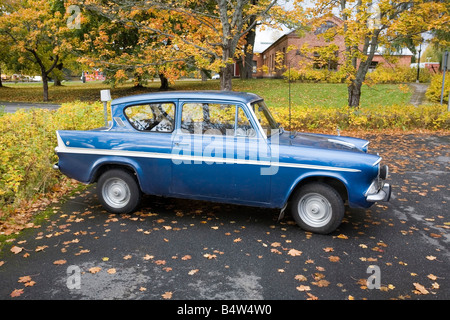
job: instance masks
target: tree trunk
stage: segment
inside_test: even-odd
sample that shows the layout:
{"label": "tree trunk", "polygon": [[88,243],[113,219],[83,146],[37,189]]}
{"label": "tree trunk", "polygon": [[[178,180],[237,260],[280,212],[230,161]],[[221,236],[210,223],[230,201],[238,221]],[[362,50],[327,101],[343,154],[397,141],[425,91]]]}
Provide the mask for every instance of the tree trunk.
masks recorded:
{"label": "tree trunk", "polygon": [[1,66],[0,69],[0,87],[3,87],[1,75]]}
{"label": "tree trunk", "polygon": [[48,81],[47,72],[46,74],[45,69],[43,69],[41,73],[43,84],[43,101],[47,102],[49,97],[48,90]]}
{"label": "tree trunk", "polygon": [[226,64],[226,66],[222,68],[221,67],[220,76],[220,82],[221,90],[224,91],[232,91],[232,87],[233,69],[233,64]]}
{"label": "tree trunk", "polygon": [[163,91],[167,91],[169,88],[169,84],[168,79],[163,75],[165,74],[159,74],[160,79],[161,83],[160,89],[159,90]]}
{"label": "tree trunk", "polygon": [[[246,43],[244,47],[244,52],[245,54],[242,60],[242,68],[240,65],[240,73],[241,79],[252,79],[253,77],[253,51],[256,35],[256,24],[246,35],[245,37]],[[249,23],[251,24],[255,21],[256,17],[252,17]]]}
{"label": "tree trunk", "polygon": [[360,103],[362,83],[353,81],[348,87],[348,105],[351,107],[358,107]]}

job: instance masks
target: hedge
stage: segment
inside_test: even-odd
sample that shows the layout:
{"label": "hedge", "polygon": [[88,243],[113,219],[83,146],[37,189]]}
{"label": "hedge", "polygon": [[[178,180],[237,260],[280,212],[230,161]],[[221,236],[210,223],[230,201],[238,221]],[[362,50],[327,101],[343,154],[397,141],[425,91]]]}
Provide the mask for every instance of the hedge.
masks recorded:
{"label": "hedge", "polygon": [[[21,200],[31,199],[35,196],[49,191],[58,181],[58,174],[52,168],[52,164],[57,163],[57,157],[53,151],[57,144],[55,131],[61,129],[76,129],[85,130],[101,126],[103,122],[103,106],[99,103],[89,105],[85,103],[78,102],[63,105],[58,111],[50,111],[45,109],[19,110],[14,113],[3,113],[0,117],[0,207],[7,208],[13,208],[19,204]],[[2,213],[0,210],[0,218]]]}

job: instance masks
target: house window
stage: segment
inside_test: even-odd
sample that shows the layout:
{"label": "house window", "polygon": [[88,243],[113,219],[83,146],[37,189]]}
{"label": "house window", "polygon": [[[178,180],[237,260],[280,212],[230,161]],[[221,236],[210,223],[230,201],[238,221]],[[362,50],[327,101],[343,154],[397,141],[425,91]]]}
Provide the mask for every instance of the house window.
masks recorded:
{"label": "house window", "polygon": [[336,24],[330,21],[326,21],[321,25],[314,31],[314,34],[317,35],[324,33],[328,30],[336,26]]}

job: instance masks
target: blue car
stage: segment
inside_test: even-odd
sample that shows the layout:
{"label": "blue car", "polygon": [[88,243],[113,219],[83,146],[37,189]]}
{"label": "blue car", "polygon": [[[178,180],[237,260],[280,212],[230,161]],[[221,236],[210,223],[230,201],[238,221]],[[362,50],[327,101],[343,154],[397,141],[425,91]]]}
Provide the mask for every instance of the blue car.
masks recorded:
{"label": "blue car", "polygon": [[335,230],[343,219],[345,207],[368,208],[376,201],[390,201],[391,187],[385,181],[388,175],[388,167],[381,164],[381,156],[368,153],[368,141],[350,137],[284,131],[274,119],[261,97],[251,93],[213,91],[187,92],[180,91],[137,95],[113,100],[111,104],[112,120],[109,127],[86,131],[57,131],[57,154],[60,160],[53,166],[67,176],[87,184],[97,183],[97,191],[100,201],[107,211],[114,213],[130,213],[136,210],[143,194],[193,199],[260,207],[280,209],[280,217],[287,209],[301,228],[312,232],[326,234]]}

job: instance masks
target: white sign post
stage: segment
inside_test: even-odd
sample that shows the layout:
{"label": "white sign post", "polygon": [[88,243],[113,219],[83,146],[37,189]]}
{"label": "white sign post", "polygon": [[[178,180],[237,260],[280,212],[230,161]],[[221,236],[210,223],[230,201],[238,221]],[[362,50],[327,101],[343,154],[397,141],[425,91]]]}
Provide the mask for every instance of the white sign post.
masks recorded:
{"label": "white sign post", "polygon": [[107,107],[108,101],[111,101],[111,97],[110,90],[101,90],[101,101],[103,102],[104,106],[104,113],[105,127],[108,127],[107,114]]}

